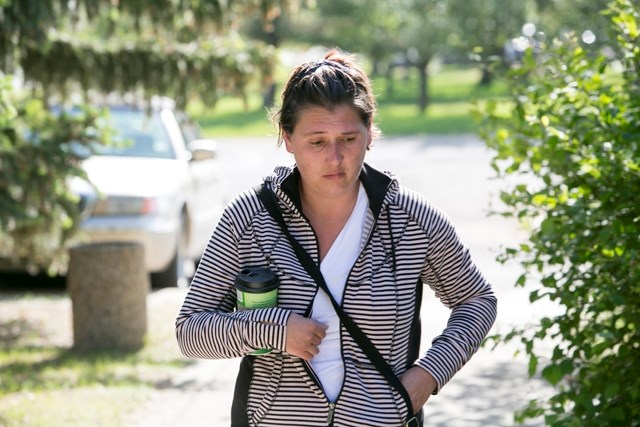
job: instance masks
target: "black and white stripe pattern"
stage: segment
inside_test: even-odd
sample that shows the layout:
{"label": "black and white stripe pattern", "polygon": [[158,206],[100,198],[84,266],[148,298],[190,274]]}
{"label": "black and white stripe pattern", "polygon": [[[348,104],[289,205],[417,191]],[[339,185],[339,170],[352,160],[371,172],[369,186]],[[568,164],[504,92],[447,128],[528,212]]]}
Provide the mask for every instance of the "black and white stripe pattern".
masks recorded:
{"label": "black and white stripe pattern", "polygon": [[[331,406],[305,362],[285,354],[286,324],[290,313],[304,314],[312,303],[317,287],[298,261],[289,243],[276,223],[264,209],[254,191],[250,190],[241,194],[227,207],[219,224],[214,231],[176,322],[178,343],[185,356],[197,358],[222,358],[241,357],[258,348],[273,347],[273,353],[254,358],[252,383],[243,385],[248,397],[247,417],[251,425],[270,426],[327,426]],[[415,307],[415,287],[419,280],[430,287],[443,304],[453,309],[447,327],[426,352],[415,363],[428,371],[436,378],[439,389],[468,361],[490,329],[496,316],[496,299],[489,284],[478,270],[448,219],[423,197],[399,185],[396,180],[365,165],[361,179],[369,197],[371,209],[367,217],[368,240],[351,271],[342,301],[345,310],[369,337],[399,376],[408,368],[408,346]],[[343,328],[341,334],[346,373],[344,386],[336,402],[332,426],[357,425],[388,426],[401,425],[407,410],[400,396],[389,385]],[[276,273],[280,282],[277,308],[252,311],[235,311],[234,277],[245,266],[266,266]],[[290,231],[314,259],[318,260],[318,247],[313,231],[300,212],[297,194],[296,171],[280,166],[266,181],[277,195]]]}

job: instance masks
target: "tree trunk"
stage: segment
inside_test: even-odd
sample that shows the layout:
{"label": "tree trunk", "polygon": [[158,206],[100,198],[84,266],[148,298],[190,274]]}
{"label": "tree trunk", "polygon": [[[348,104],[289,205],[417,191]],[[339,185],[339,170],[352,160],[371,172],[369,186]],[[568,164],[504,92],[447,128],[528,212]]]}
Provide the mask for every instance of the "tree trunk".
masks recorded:
{"label": "tree trunk", "polygon": [[417,65],[416,68],[418,69],[419,79],[419,99],[418,103],[420,112],[424,112],[427,108],[430,102],[430,97],[428,83],[428,62],[424,62]]}
{"label": "tree trunk", "polygon": [[[262,89],[263,101],[263,108],[270,109],[275,105],[275,101],[277,85],[273,76],[268,76],[262,83],[263,91]],[[277,15],[270,23],[268,27],[264,28],[265,40],[268,44],[274,47],[276,51],[280,45],[281,39],[278,28],[281,24],[281,17]]]}
{"label": "tree trunk", "polygon": [[481,78],[479,84],[481,86],[487,86],[491,84],[494,76],[491,67],[487,64],[483,64],[481,69],[482,73]]}
{"label": "tree trunk", "polygon": [[275,81],[271,81],[271,83],[266,83],[265,85],[266,87],[263,92],[263,108],[270,109],[275,105],[276,85]]}
{"label": "tree trunk", "polygon": [[394,94],[394,68],[390,65],[386,73],[386,82],[387,82],[385,91],[385,95],[388,99],[392,99]]}

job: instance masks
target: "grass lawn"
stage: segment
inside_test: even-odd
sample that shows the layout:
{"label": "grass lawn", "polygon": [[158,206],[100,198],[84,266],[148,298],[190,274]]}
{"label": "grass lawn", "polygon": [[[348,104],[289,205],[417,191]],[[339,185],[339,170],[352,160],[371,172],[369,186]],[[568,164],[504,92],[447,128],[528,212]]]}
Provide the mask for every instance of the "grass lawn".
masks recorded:
{"label": "grass lawn", "polygon": [[52,296],[26,295],[19,298],[0,298],[0,427],[77,427],[96,426],[125,427],[128,416],[151,398],[153,392],[159,385],[166,383],[191,362],[182,357],[177,348],[173,323],[176,308],[160,300],[151,299],[149,310],[149,328],[144,348],[135,352],[110,351],[76,352],[68,345],[72,343],[69,316],[70,304],[64,292]]}
{"label": "grass lawn", "polygon": [[[433,134],[467,133],[476,131],[477,124],[471,117],[470,110],[474,102],[504,95],[506,89],[504,83],[498,80],[488,87],[479,87],[480,71],[473,67],[457,67],[445,66],[440,71],[432,73],[429,83],[431,103],[425,112],[419,111],[417,104],[418,80],[415,72],[410,72],[405,76],[395,76],[393,83],[393,91],[389,91],[387,81],[383,78],[374,79],[374,90],[378,96],[379,110],[378,121],[384,135]],[[238,98],[222,98],[214,108],[208,109],[196,104],[191,106],[190,111],[201,126],[207,137],[250,136],[275,136],[277,132],[268,119],[268,111],[262,107],[262,100],[259,94],[249,94],[246,105]]]}

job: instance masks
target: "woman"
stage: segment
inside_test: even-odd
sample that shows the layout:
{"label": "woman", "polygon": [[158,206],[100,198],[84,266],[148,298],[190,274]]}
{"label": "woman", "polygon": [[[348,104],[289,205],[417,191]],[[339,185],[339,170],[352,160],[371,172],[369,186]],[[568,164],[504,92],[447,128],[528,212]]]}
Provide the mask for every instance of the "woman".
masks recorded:
{"label": "woman", "polygon": [[[280,130],[279,140],[295,158],[295,167],[278,167],[264,179],[263,189],[272,196],[286,224],[283,229],[254,189],[241,194],[227,208],[204,254],[176,322],[178,343],[185,356],[197,358],[224,358],[243,357],[234,395],[231,425],[290,426],[390,426],[421,425],[421,410],[430,395],[437,393],[474,353],[492,325],[496,314],[496,299],[489,284],[480,273],[446,217],[421,196],[401,186],[391,174],[378,171],[364,162],[365,154],[379,133],[374,121],[376,106],[368,77],[344,53],[333,50],[320,61],[306,63],[294,69],[282,95],[282,106],[274,116]],[[275,272],[280,283],[277,307],[237,311],[234,280],[241,269],[257,265]],[[419,311],[423,283],[452,311],[447,327],[424,354],[418,357]],[[391,379],[363,346],[352,328],[359,328],[391,369]],[[321,271],[320,279],[312,274],[294,249],[295,239]],[[349,328],[336,311],[342,310],[357,326]],[[271,353],[254,357],[248,354],[260,348],[273,348]],[[335,308],[328,294],[318,286],[322,281],[339,307]]]}

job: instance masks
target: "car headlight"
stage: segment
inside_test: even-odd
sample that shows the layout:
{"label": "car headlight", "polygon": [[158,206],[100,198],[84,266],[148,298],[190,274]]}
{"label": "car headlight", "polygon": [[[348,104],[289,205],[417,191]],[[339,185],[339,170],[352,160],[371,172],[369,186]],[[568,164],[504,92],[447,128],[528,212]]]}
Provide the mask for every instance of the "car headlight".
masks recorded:
{"label": "car headlight", "polygon": [[98,201],[94,210],[93,215],[105,216],[112,215],[142,215],[154,213],[158,211],[159,207],[158,199],[149,197],[114,196],[109,196]]}

